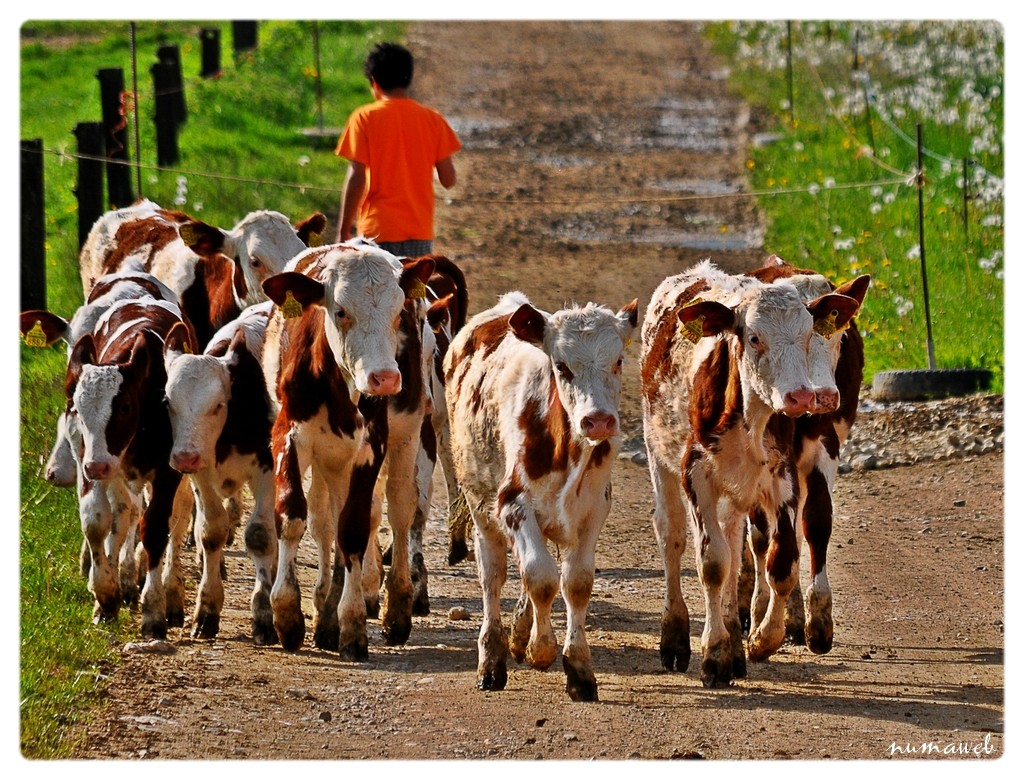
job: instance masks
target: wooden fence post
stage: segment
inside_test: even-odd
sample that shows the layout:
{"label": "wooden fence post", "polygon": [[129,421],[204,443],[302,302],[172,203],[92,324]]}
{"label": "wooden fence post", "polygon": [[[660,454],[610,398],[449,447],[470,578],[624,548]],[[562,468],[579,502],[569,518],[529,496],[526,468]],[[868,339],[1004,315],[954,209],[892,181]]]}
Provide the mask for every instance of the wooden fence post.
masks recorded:
{"label": "wooden fence post", "polygon": [[167,66],[168,89],[173,93],[173,104],[175,121],[178,126],[183,125],[187,118],[187,108],[181,66],[180,52],[178,45],[165,45],[158,48],[157,53],[157,58],[160,63]]}
{"label": "wooden fence post", "polygon": [[257,21],[232,21],[233,41],[233,47],[236,61],[243,52],[257,48]]}
{"label": "wooden fence post", "polygon": [[155,110],[154,119],[156,127],[157,163],[161,166],[173,165],[178,161],[176,96],[173,90],[173,66],[163,63],[155,63],[151,68],[155,97]]}
{"label": "wooden fence post", "polygon": [[22,310],[46,309],[45,234],[44,173],[42,138],[21,141],[21,233],[20,306]]}
{"label": "wooden fence post", "polygon": [[202,47],[201,66],[201,77],[205,78],[216,77],[221,74],[220,55],[220,30],[216,28],[203,28],[200,33]]}
{"label": "wooden fence post", "polygon": [[77,124],[73,132],[77,140],[78,150],[78,180],[74,191],[78,202],[78,226],[79,248],[81,249],[94,223],[105,212],[103,194],[103,125],[97,121]]}
{"label": "wooden fence post", "polygon": [[112,206],[119,207],[130,205],[134,199],[131,185],[127,133],[127,122],[124,101],[125,87],[123,71],[119,68],[101,69],[97,74],[101,88],[102,119],[105,132],[105,151],[108,162],[106,167],[107,173],[108,195]]}

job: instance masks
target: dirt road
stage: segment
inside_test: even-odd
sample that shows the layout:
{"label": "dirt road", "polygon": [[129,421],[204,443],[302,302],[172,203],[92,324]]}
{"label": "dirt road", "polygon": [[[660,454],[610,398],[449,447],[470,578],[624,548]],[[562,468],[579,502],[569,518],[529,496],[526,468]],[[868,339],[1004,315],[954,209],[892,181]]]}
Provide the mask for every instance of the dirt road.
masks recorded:
{"label": "dirt road", "polygon": [[[238,547],[229,552],[227,606],[216,641],[193,641],[186,629],[172,632],[173,655],[128,652],[111,680],[107,706],[86,729],[80,758],[297,759],[749,759],[795,758],[886,759],[932,742],[938,751],[976,747],[982,757],[999,756],[1003,748],[1003,459],[999,450],[877,471],[855,471],[840,478],[830,566],[835,602],[835,647],[823,657],[791,644],[726,690],[704,690],[695,671],[668,674],[659,666],[658,639],[663,588],[651,520],[653,504],[647,469],[624,456],[615,465],[613,509],[598,546],[598,570],[588,626],[601,702],[573,704],[566,695],[559,663],[544,673],[513,664],[505,692],[485,693],[474,689],[480,596],[473,563],[447,566],[441,505],[428,526],[431,615],[416,620],[407,646],[385,647],[372,620],[369,663],[348,663],[306,644],[298,654],[250,645],[246,613],[252,566]],[[642,309],[660,279],[707,255],[731,270],[750,268],[764,256],[759,217],[748,198],[730,196],[744,188],[744,147],[752,130],[748,109],[727,94],[722,70],[689,24],[608,23],[434,23],[415,26],[410,43],[418,58],[417,95],[449,116],[466,145],[457,158],[461,183],[439,207],[437,247],[465,268],[476,312],[510,288],[522,289],[541,307],[553,310],[569,300],[605,302],[616,308],[638,296]],[[627,445],[641,434],[635,344],[623,401]],[[693,619],[691,645],[697,654],[704,611],[691,559],[685,557],[684,588]],[[502,604],[511,611],[517,591],[513,573]],[[564,630],[564,609],[556,600],[556,633]],[[469,610],[469,620],[448,619],[454,606]]]}

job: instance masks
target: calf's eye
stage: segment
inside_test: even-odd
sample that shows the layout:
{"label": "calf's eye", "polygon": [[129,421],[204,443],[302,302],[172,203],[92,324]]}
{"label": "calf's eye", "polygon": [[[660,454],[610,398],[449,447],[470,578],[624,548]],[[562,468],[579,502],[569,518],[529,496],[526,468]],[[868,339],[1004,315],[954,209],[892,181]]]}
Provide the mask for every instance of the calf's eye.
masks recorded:
{"label": "calf's eye", "polygon": [[567,365],[563,362],[556,362],[556,369],[565,382],[571,382],[574,377],[574,375]]}

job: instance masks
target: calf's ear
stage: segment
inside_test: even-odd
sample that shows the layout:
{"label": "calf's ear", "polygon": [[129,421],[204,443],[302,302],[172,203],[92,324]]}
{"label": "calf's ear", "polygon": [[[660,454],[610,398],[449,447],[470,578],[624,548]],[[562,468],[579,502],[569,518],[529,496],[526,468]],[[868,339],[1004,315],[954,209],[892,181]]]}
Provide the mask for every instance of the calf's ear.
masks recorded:
{"label": "calf's ear", "polygon": [[624,340],[628,338],[637,325],[638,321],[638,299],[634,298],[633,300],[621,308],[617,315],[619,322],[619,331]]}
{"label": "calf's ear", "polygon": [[179,235],[186,246],[199,256],[206,257],[225,251],[225,235],[221,229],[200,221],[193,220],[182,224],[179,228]]}
{"label": "calf's ear", "polygon": [[314,212],[313,214],[296,224],[295,228],[298,236],[307,247],[315,247],[323,245],[323,233],[326,227],[327,219],[323,213],[319,212]]}
{"label": "calf's ear", "polygon": [[528,304],[523,304],[508,318],[509,327],[517,338],[526,342],[539,346],[543,344],[547,321],[543,314]]}
{"label": "calf's ear", "polygon": [[123,368],[134,380],[140,381],[150,374],[152,355],[151,345],[147,340],[145,333],[140,333],[136,338],[132,348],[130,356],[126,364],[123,364]]}
{"label": "calf's ear", "polygon": [[735,315],[732,309],[718,302],[699,300],[683,307],[679,312],[678,317],[683,326],[684,333],[688,339],[695,343],[704,337],[715,336],[721,333],[734,330],[735,324]]}
{"label": "calf's ear", "polygon": [[870,284],[870,275],[862,275],[853,280],[842,285],[835,290],[835,293],[848,296],[856,300],[860,306],[863,302]]}
{"label": "calf's ear", "polygon": [[835,293],[831,293],[814,300],[807,304],[807,308],[814,319],[814,330],[829,340],[837,332],[846,328],[859,309],[860,303],[855,298]]}
{"label": "calf's ear", "polygon": [[264,291],[269,299],[283,309],[286,317],[294,315],[287,309],[296,306],[303,312],[311,305],[324,302],[325,290],[323,284],[298,272],[284,272],[267,278],[262,285]]}
{"label": "calf's ear", "polygon": [[193,351],[190,337],[187,327],[184,323],[180,322],[174,325],[168,333],[164,341],[163,356],[165,368],[169,368],[172,362],[183,354],[191,354]]}
{"label": "calf's ear", "polygon": [[427,320],[432,329],[437,330],[445,320],[450,318],[448,308],[453,298],[452,293],[439,299],[430,305],[427,312]]}
{"label": "calf's ear", "polygon": [[67,368],[65,383],[65,390],[66,400],[70,402],[73,396],[84,365],[91,365],[96,363],[95,351],[95,343],[91,333],[86,333],[76,343],[72,349]]}
{"label": "calf's ear", "polygon": [[413,299],[426,297],[426,284],[436,267],[434,258],[430,255],[403,262],[403,270],[398,282],[408,298]]}
{"label": "calf's ear", "polygon": [[20,313],[20,332],[30,346],[50,346],[66,336],[69,326],[68,321],[46,310],[31,310]]}

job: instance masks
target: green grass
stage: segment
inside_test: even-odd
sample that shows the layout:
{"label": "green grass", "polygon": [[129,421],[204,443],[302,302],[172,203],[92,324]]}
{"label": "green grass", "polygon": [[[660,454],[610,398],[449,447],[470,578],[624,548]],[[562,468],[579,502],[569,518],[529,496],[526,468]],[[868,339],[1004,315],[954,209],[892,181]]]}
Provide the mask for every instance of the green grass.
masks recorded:
{"label": "green grass", "polygon": [[[270,207],[297,220],[319,210],[335,220],[345,166],[327,144],[312,142],[298,132],[317,125],[312,23],[276,21],[259,24],[259,48],[233,61],[230,22],[138,22],[135,33],[138,57],[142,194],[163,205],[180,208],[215,225],[229,228],[250,211]],[[77,568],[81,535],[75,490],[51,488],[41,476],[63,400],[64,345],[43,350],[22,346],[20,358],[20,577],[21,599],[20,670],[21,749],[28,758],[61,758],[72,753],[75,730],[98,703],[106,678],[117,662],[121,643],[138,637],[138,618],[124,613],[116,624],[99,627],[91,625],[92,599]],[[48,307],[68,318],[83,301],[77,263],[76,163],[60,155],[76,153],[75,124],[100,120],[98,69],[122,67],[127,85],[131,85],[130,28],[127,22],[27,22],[22,28],[21,69],[21,138],[43,140],[47,247],[46,262]],[[399,23],[325,22],[319,26],[324,127],[342,127],[350,111],[371,98],[360,66],[370,46],[377,40],[403,38]],[[157,171],[150,68],[159,44],[179,44],[188,115],[178,137],[180,159],[173,170]],[[208,80],[200,78],[200,28],[220,27],[222,76]],[[135,158],[134,131],[129,128],[129,155]]]}
{"label": "green grass", "polygon": [[[715,23],[706,29],[717,50],[733,63],[731,83],[742,96],[765,111],[778,140],[752,149],[747,165],[768,224],[765,248],[795,264],[816,269],[839,282],[867,272],[874,282],[857,322],[865,334],[866,380],[879,370],[928,368],[925,308],[919,248],[917,188],[905,181],[916,168],[916,123],[921,123],[924,149],[924,248],[936,367],[941,368],[986,368],[994,372],[994,391],[1002,392],[1004,368],[1003,200],[1000,179],[1003,175],[1002,30],[982,23],[792,23],[793,105],[790,111],[786,59],[786,23]],[[963,219],[962,160],[969,158],[972,181],[966,232]],[[870,75],[871,111],[865,111],[863,74]],[[853,72],[853,48],[858,49],[858,73]]]}

